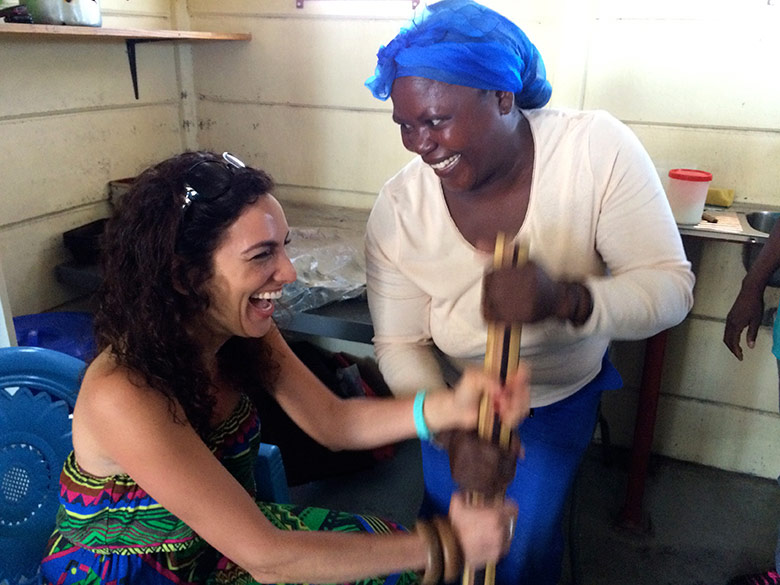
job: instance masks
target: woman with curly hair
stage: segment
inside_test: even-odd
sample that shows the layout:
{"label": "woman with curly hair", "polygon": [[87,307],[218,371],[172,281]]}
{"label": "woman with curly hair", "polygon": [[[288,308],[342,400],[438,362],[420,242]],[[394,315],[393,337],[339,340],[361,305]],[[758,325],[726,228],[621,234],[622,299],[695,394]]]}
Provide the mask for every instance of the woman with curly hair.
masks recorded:
{"label": "woman with curly hair", "polygon": [[271,194],[273,182],[265,172],[247,167],[229,153],[188,152],[160,163],[141,174],[106,227],[103,251],[104,282],[95,323],[99,354],[86,370],[73,417],[73,449],[61,473],[61,507],[42,567],[44,582],[61,584],[90,583],[320,583],[352,581],[405,583],[417,580],[417,571],[424,571],[424,582],[435,583],[443,572],[454,573],[463,559],[477,566],[495,561],[507,549],[516,509],[508,503],[473,508],[455,500],[448,516],[409,532],[378,518],[256,501],[252,465],[260,439],[260,422],[251,397],[268,391],[297,424],[318,441],[333,449],[368,449],[429,432],[475,428],[481,396],[487,391],[506,424],[516,424],[527,411],[528,391],[524,369],[503,385],[477,371],[466,372],[454,392],[430,392],[413,399],[339,399],[294,356],[273,321],[275,300],[296,275],[284,248],[290,232],[280,203]]}

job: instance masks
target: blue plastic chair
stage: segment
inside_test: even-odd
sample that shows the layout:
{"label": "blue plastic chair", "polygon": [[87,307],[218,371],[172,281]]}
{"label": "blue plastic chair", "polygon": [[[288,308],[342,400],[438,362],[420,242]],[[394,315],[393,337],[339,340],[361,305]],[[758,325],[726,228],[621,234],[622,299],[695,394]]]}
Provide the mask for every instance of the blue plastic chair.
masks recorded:
{"label": "blue plastic chair", "polygon": [[74,407],[83,372],[86,366],[85,362],[79,359],[55,350],[38,347],[0,347],[0,388],[22,386],[39,391],[45,391],[53,397],[66,402],[71,412]]}
{"label": "blue plastic chair", "polygon": [[63,463],[72,448],[70,415],[74,406],[85,363],[77,358],[52,350],[34,347],[0,348],[0,552],[0,582],[25,584],[38,583],[38,570],[47,540],[52,531],[58,506],[59,478]]}
{"label": "blue plastic chair", "polygon": [[279,447],[271,444],[261,443],[254,467],[254,474],[256,486],[256,498],[261,501],[281,503],[290,503],[290,498],[285,469]]}
{"label": "blue plastic chair", "polygon": [[[59,477],[65,459],[72,449],[71,416],[86,363],[81,360],[54,350],[37,347],[0,347],[0,585],[30,585],[39,582],[38,571],[47,541],[54,527],[59,501]],[[289,494],[283,462],[279,448],[273,445],[261,444],[254,470],[259,499],[289,504]]]}

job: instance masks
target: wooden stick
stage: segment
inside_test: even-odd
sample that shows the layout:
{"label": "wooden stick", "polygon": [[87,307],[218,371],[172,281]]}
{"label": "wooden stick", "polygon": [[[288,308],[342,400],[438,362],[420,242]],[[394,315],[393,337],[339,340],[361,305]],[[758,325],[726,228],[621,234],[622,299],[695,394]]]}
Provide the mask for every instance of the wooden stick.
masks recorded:
{"label": "wooden stick", "polygon": [[[487,339],[484,366],[486,372],[500,378],[502,382],[513,375],[518,368],[520,347],[521,325],[490,321],[488,325]],[[494,410],[492,402],[487,394],[482,399],[480,406],[478,429],[479,436],[489,440],[505,448],[509,447],[513,429],[501,424]],[[496,237],[493,261],[493,269],[520,265],[527,260],[528,253],[527,248],[514,243],[510,246],[506,246],[506,235],[500,231]],[[493,585],[495,581],[495,564],[488,564],[483,571],[477,571],[467,563],[464,568],[462,585]],[[467,502],[477,505],[483,502],[482,494],[471,492],[467,494]]]}

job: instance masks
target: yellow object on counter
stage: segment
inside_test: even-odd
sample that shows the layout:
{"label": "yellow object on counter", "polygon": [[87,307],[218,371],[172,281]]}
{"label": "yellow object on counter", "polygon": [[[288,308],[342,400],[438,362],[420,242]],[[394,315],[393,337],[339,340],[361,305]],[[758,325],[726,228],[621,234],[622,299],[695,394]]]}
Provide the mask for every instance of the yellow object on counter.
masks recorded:
{"label": "yellow object on counter", "polygon": [[713,205],[725,207],[729,207],[733,202],[735,193],[734,189],[719,188],[715,187],[709,187],[705,203],[708,205]]}

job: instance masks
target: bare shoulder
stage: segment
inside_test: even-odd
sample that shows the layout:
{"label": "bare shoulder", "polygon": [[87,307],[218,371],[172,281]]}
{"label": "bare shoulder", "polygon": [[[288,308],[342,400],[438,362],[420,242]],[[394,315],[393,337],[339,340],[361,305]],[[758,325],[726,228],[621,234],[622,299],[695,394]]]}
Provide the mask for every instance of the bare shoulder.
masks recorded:
{"label": "bare shoulder", "polygon": [[117,446],[122,443],[142,443],[151,424],[161,429],[174,422],[169,400],[159,392],[144,384],[142,378],[132,375],[126,368],[118,366],[108,352],[103,352],[90,365],[85,374],[74,411],[73,424],[73,441],[78,463],[86,471],[98,476],[116,475],[126,472],[117,462]]}
{"label": "bare shoulder", "polygon": [[93,417],[115,423],[117,418],[124,420],[130,417],[141,415],[147,417],[162,409],[168,411],[168,401],[166,397],[146,384],[140,375],[134,375],[126,368],[117,365],[114,360],[107,352],[104,352],[90,364],[85,374],[79,394],[73,419],[89,419]]}

